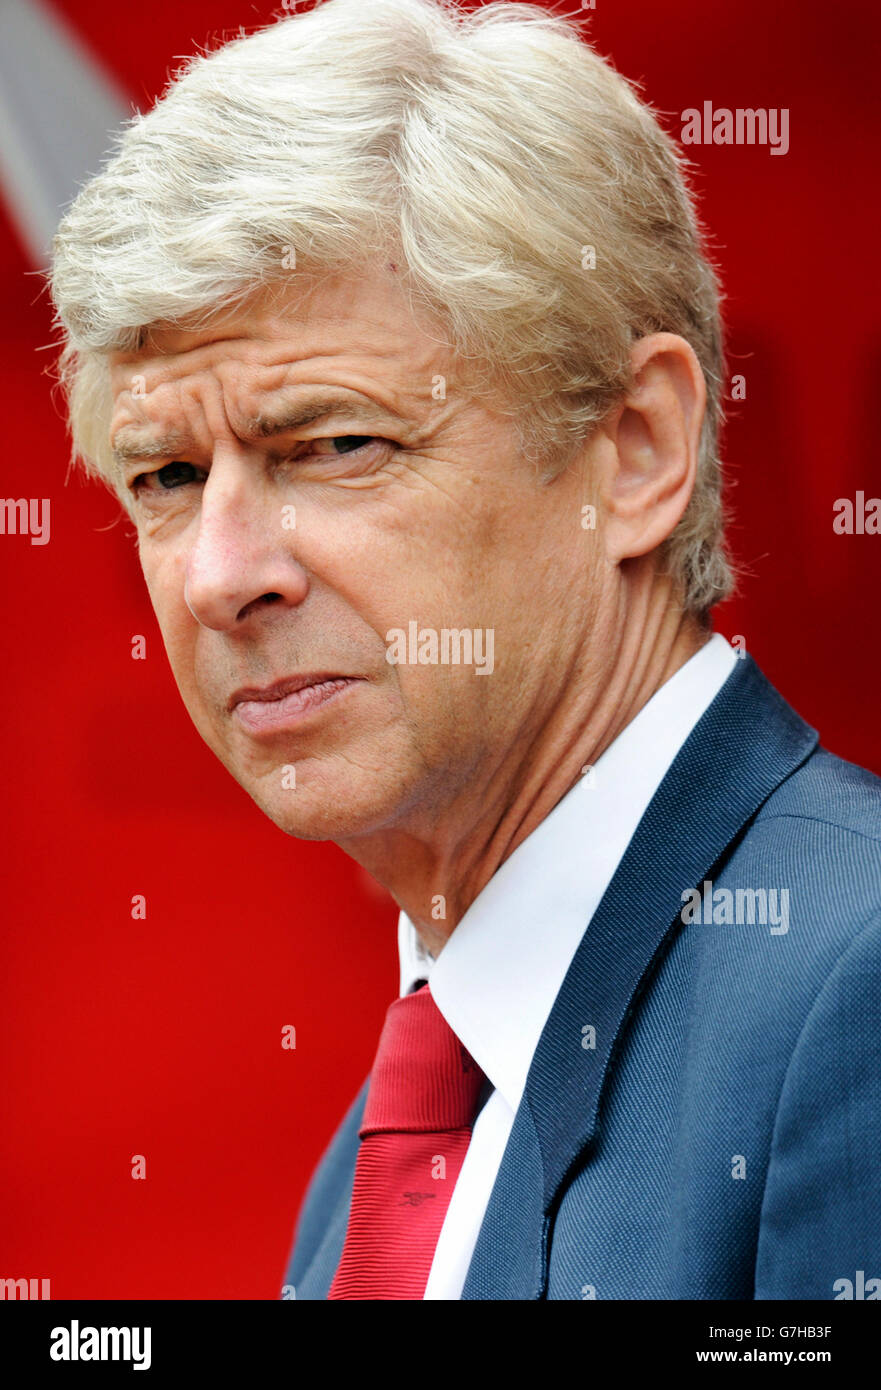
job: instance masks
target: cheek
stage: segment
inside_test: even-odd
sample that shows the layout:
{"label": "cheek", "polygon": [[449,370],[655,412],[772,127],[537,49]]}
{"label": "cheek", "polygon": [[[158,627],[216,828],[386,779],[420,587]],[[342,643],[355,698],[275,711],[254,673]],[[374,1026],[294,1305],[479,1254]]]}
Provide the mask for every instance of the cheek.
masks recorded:
{"label": "cheek", "polygon": [[141,550],[141,566],[150,599],[171,665],[177,679],[181,680],[191,662],[187,660],[193,649],[197,625],[185,602],[184,565],[171,557],[164,556],[160,559],[146,550]]}
{"label": "cheek", "polygon": [[428,495],[421,499],[404,494],[377,504],[371,499],[357,499],[349,509],[330,515],[298,508],[296,540],[291,548],[311,579],[316,599],[324,603],[328,593],[334,605],[342,604],[386,644],[388,630],[406,625],[410,619],[431,624],[462,608],[469,566],[462,546],[470,541],[452,528],[462,527],[455,517],[445,518]]}
{"label": "cheek", "polygon": [[[488,731],[497,726],[500,713],[511,707],[510,693],[503,688],[504,677],[495,666],[493,650],[487,651],[483,633],[475,634],[476,640],[470,653],[460,650],[459,654],[464,660],[445,659],[440,643],[443,639],[443,628],[430,629],[428,623],[420,623],[415,642],[405,626],[396,652],[403,658],[390,667],[390,676],[397,686],[397,700],[414,744],[430,765],[453,764],[472,756],[475,749],[483,744]],[[434,650],[428,637],[429,632],[438,637],[438,650]]]}

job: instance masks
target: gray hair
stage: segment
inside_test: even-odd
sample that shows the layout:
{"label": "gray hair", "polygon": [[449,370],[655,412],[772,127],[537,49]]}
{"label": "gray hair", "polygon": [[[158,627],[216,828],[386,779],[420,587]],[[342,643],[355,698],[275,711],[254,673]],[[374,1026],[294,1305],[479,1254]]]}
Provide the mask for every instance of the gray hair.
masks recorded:
{"label": "gray hair", "polygon": [[579,21],[504,0],[470,13],[453,0],[326,0],[311,12],[291,16],[185,63],[153,110],[129,120],[104,168],[84,186],[64,216],[54,240],[50,285],[63,342],[57,372],[68,399],[74,458],[117,487],[108,438],[111,408],[108,353],[138,349],[152,324],[201,327],[217,312],[238,308],[258,287],[289,277],[285,264],[323,273],[364,266],[381,254],[399,255],[410,303],[431,314],[467,365],[476,394],[502,391],[524,452],[549,480],[571,459],[588,432],[631,387],[630,349],[645,334],[664,330],[687,338],[701,365],[708,392],[694,493],[663,554],[687,610],[702,616],[732,589],[732,575],[724,548],[718,437],[724,363],[717,280],[702,245],[682,156],[629,84],[582,39]]}

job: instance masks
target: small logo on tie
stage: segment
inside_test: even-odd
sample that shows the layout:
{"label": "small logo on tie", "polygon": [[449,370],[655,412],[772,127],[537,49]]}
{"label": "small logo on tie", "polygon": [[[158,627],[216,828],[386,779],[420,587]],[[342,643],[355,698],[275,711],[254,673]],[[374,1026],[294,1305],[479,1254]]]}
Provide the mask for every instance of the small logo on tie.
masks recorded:
{"label": "small logo on tie", "polygon": [[432,1192],[427,1193],[417,1192],[405,1192],[401,1204],[417,1207],[421,1205],[427,1199],[434,1198],[436,1194]]}

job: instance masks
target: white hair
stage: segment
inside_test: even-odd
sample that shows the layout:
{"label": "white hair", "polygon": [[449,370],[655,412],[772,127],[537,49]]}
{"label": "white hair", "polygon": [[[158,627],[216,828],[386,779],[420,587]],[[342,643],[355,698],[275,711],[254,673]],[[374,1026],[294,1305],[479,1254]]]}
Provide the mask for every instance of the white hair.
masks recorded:
{"label": "white hair", "polygon": [[259,286],[290,277],[286,263],[308,272],[350,271],[385,254],[397,259],[413,305],[429,312],[467,365],[476,393],[503,390],[525,454],[540,461],[545,479],[563,468],[592,428],[632,385],[630,351],[636,339],[658,330],[680,334],[692,344],[706,380],[708,397],[694,495],[663,553],[687,609],[701,616],[733,587],[725,550],[717,441],[724,367],[718,285],[703,246],[680,154],[632,87],[583,40],[578,21],[507,0],[470,12],[452,0],[327,0],[308,13],[293,15],[186,62],[152,110],[127,122],[105,167],[84,186],[66,213],[54,239],[51,290],[62,335],[59,375],[69,401],[74,457],[116,487],[108,434],[111,409],[108,353],[142,346],[151,325],[199,327],[217,313],[241,306]]}

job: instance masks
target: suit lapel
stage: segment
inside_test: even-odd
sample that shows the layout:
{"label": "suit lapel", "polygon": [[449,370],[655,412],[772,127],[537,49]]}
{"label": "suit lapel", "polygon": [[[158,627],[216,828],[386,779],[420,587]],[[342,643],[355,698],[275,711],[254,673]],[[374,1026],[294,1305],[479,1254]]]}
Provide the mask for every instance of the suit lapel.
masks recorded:
{"label": "suit lapel", "polygon": [[[683,890],[699,886],[770,793],[812,753],[819,737],[782,699],[749,656],[739,663],[684,744],[645,813],[580,944],[543,1030],[463,1289],[463,1299],[539,1299],[546,1289],[549,1234],[557,1196],[570,1169],[583,1159],[595,1135],[603,1086],[617,1045],[655,964],[679,927]],[[595,1048],[582,1047],[584,1025],[595,1028]]]}
{"label": "suit lapel", "polygon": [[355,1168],[359,1146],[359,1130],[366,1102],[369,1083],[368,1076],[352,1104],[321,1163],[313,1180],[319,1190],[307,1193],[305,1209],[310,1214],[316,1210],[321,1213],[322,1223],[321,1236],[301,1273],[299,1256],[295,1251],[287,1277],[288,1282],[294,1284],[297,1300],[325,1300],[341,1257],[349,1218]]}
{"label": "suit lapel", "polygon": [[300,1301],[326,1300],[333,1279],[341,1258],[349,1219],[353,1179],[353,1173],[342,1183],[335,1202],[334,1207],[321,1242],[301,1279],[296,1284],[296,1298]]}

